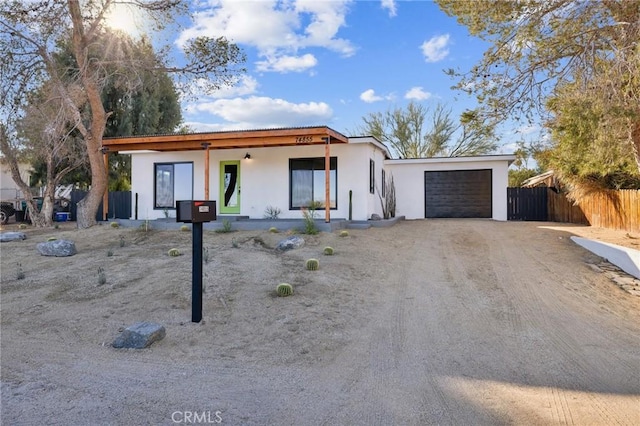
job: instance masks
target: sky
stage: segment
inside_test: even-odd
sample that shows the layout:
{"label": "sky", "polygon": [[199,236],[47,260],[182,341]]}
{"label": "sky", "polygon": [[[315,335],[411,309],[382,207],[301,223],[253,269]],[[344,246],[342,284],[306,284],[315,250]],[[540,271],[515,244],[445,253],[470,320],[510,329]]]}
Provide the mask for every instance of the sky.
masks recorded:
{"label": "sky", "polygon": [[[468,70],[480,60],[488,44],[469,35],[466,29],[441,11],[436,3],[426,0],[405,1],[389,0],[358,1],[354,0],[201,0],[190,2],[194,20],[174,36],[173,44],[178,50],[188,38],[204,35],[213,37],[224,36],[241,47],[246,55],[246,72],[235,86],[222,89],[211,96],[202,95],[182,102],[184,122],[196,131],[208,131],[325,125],[347,135],[361,134],[362,119],[368,114],[406,106],[412,100],[433,110],[439,103],[452,110],[452,117],[457,121],[463,110],[477,106],[474,98],[450,88],[457,82],[443,73],[445,69]],[[508,124],[499,130],[502,146],[497,153],[511,153],[514,149],[514,142],[537,130],[533,128],[516,129]]]}

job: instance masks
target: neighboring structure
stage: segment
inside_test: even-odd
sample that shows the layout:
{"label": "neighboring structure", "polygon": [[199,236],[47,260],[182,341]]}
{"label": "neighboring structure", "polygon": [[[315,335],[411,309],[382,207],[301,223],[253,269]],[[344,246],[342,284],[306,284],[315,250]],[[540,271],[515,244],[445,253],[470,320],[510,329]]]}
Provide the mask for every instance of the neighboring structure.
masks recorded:
{"label": "neighboring structure", "polygon": [[315,127],[114,138],[103,139],[103,153],[118,152],[132,154],[132,198],[139,219],[156,219],[175,215],[175,201],[185,199],[212,199],[217,201],[218,216],[243,216],[256,219],[263,218],[268,208],[280,210],[280,218],[301,218],[303,208],[314,202],[318,204],[326,221],[333,219],[348,219],[365,220],[376,214],[382,216],[381,198],[385,181],[393,175],[396,197],[396,215],[412,219],[431,217],[480,217],[507,220],[506,197],[509,164],[516,158],[512,155],[394,160],[385,146],[373,137],[347,137],[325,126]]}
{"label": "neighboring structure", "polygon": [[[7,199],[15,199],[22,198],[22,192],[18,186],[14,181],[8,164],[0,158],[0,199],[4,200]],[[20,175],[24,182],[29,183],[32,168],[30,164],[23,163],[19,163],[18,167]]]}

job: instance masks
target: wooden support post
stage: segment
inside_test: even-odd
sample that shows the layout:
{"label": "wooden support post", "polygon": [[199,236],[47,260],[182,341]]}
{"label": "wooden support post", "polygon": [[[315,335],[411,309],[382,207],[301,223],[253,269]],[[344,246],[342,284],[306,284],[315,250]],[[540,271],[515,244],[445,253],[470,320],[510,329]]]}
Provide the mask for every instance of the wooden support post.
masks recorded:
{"label": "wooden support post", "polygon": [[202,145],[204,149],[205,154],[204,165],[205,163],[204,177],[205,181],[204,182],[204,200],[209,200],[209,187],[210,159],[209,150],[208,148],[210,144],[208,143],[203,143]]}
{"label": "wooden support post", "polygon": [[326,136],[325,141],[325,222],[328,223],[330,222],[330,172],[331,174],[330,165],[330,138]]}
{"label": "wooden support post", "polygon": [[108,218],[109,204],[109,162],[108,158],[109,152],[103,149],[103,154],[106,176],[107,174],[107,183],[103,197],[103,205],[102,220],[106,222]]}

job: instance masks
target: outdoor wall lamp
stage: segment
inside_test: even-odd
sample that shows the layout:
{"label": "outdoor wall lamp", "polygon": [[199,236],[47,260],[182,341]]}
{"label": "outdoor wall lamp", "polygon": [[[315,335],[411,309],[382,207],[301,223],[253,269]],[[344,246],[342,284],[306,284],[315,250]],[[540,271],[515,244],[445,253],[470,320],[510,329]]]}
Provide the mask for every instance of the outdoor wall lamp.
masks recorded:
{"label": "outdoor wall lamp", "polygon": [[244,159],[251,159],[251,155],[247,152],[244,157]]}

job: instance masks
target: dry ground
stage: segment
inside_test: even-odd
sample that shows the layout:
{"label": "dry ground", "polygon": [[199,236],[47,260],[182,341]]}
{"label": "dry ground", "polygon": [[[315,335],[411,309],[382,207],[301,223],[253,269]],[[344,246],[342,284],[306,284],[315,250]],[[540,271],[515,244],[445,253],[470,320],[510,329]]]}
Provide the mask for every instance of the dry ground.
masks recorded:
{"label": "dry ground", "polygon": [[[349,238],[335,232],[306,237],[304,248],[277,254],[272,247],[286,235],[247,231],[220,234],[205,230],[204,243],[210,258],[204,266],[204,321],[191,324],[191,236],[190,232],[114,229],[104,225],[79,231],[66,224],[60,229],[27,230],[28,240],[0,245],[2,424],[164,424],[185,423],[185,412],[206,413],[208,421],[237,425],[515,424],[640,425],[640,298],[630,295],[584,264],[596,257],[568,240],[574,234],[638,248],[639,240],[622,232],[547,223],[503,223],[481,220],[428,220],[402,222],[391,228],[349,230]],[[145,350],[118,350],[109,346],[120,330],[136,321],[156,321],[166,326],[166,338]],[[79,253],[71,258],[40,257],[34,246],[51,236],[75,240]],[[279,281],[294,284],[295,296],[279,299],[273,292]],[[311,257],[320,259],[320,271],[306,271],[303,261]],[[103,268],[108,282],[99,286],[97,268]],[[335,248],[335,256],[322,256],[325,245]],[[185,255],[169,258],[168,249],[177,248]],[[25,279],[15,279],[20,263]]]}

